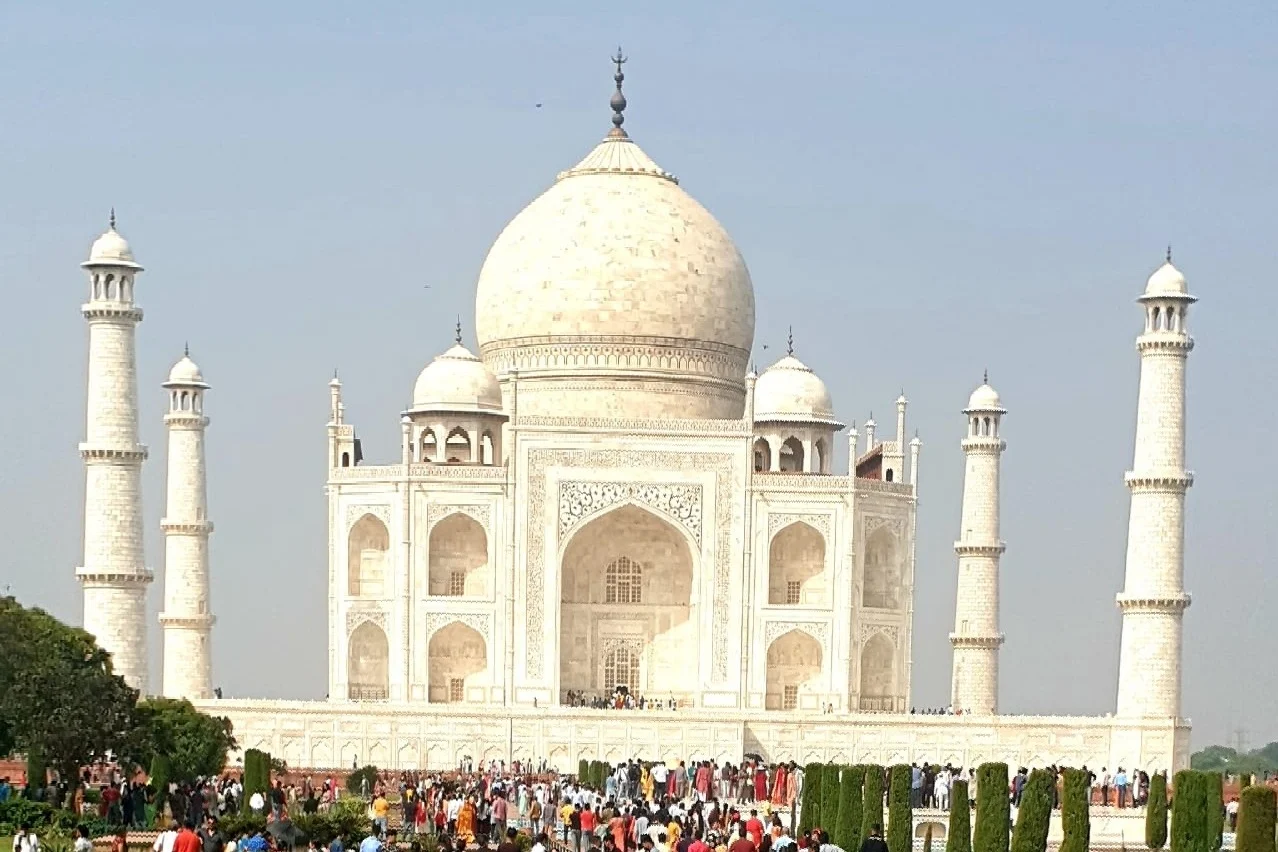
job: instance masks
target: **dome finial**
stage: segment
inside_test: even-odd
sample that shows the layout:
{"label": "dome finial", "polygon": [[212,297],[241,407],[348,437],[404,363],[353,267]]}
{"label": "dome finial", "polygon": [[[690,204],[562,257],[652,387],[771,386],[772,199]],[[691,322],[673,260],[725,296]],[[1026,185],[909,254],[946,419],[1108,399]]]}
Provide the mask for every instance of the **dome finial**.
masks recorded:
{"label": "dome finial", "polygon": [[988,369],[986,368],[983,373],[983,384],[988,384]]}
{"label": "dome finial", "polygon": [[609,132],[609,137],[622,138],[627,138],[628,134],[621,128],[624,121],[624,111],[627,105],[626,99],[622,91],[622,84],[624,80],[624,74],[621,67],[627,60],[619,46],[616,54],[611,61],[617,66],[614,78],[616,85],[616,90],[610,101],[610,105],[614,113],[612,117],[613,129]]}
{"label": "dome finial", "polygon": [[455,330],[455,342],[460,346],[462,342],[462,327],[460,317],[458,315]]}
{"label": "dome finial", "polygon": [[189,341],[184,343],[184,357],[189,357]]}
{"label": "dome finial", "polygon": [[116,230],[116,215],[114,207],[112,206],[109,213],[109,229],[113,231]]}
{"label": "dome finial", "polygon": [[1172,248],[1170,242],[1167,247],[1166,256],[1166,263],[1172,263]]}
{"label": "dome finial", "polygon": [[787,354],[792,356],[794,351],[793,344],[793,335],[792,326],[788,326],[787,349]]}

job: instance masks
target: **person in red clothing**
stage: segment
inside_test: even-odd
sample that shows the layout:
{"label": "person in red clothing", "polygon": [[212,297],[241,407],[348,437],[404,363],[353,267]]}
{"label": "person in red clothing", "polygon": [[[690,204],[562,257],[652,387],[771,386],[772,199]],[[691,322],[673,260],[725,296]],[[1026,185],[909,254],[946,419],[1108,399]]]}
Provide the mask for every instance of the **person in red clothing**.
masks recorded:
{"label": "person in red clothing", "polygon": [[761,844],[764,831],[764,827],[762,822],[758,817],[757,810],[751,809],[749,818],[746,822],[746,832],[750,839],[757,847]]}
{"label": "person in red clothing", "polygon": [[202,843],[199,837],[194,833],[194,823],[189,819],[185,821],[174,842],[173,852],[201,852],[202,848]]}
{"label": "person in red clothing", "polygon": [[729,846],[729,852],[756,852],[757,848],[756,844],[750,840],[746,825],[743,823],[739,825],[738,832],[740,837]]}
{"label": "person in red clothing", "polygon": [[580,814],[580,821],[581,835],[585,840],[583,846],[589,845],[589,838],[593,837],[597,823],[597,816],[591,808],[590,804],[586,804]]}

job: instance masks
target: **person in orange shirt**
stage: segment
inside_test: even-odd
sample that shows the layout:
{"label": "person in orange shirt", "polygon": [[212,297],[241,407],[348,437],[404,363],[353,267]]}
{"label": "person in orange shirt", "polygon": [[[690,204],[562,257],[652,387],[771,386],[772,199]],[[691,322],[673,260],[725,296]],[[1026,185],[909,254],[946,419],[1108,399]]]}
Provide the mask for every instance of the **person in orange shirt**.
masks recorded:
{"label": "person in orange shirt", "polygon": [[183,823],[182,828],[178,833],[173,846],[173,852],[201,852],[202,848],[202,844],[200,838],[194,833],[194,823],[189,819]]}

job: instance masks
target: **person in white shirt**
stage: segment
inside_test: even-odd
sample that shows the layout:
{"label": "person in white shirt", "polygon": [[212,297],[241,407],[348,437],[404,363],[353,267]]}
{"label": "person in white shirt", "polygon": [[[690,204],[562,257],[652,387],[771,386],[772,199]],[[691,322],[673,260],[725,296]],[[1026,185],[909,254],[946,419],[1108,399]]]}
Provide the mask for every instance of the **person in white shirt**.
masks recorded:
{"label": "person in white shirt", "polygon": [[948,810],[950,806],[950,774],[947,769],[943,769],[938,772],[934,781],[934,794],[936,801],[938,807],[943,810]]}
{"label": "person in white shirt", "polygon": [[89,836],[89,830],[87,826],[82,825],[77,827],[77,836],[73,845],[74,852],[92,852],[93,846]]}
{"label": "person in white shirt", "polygon": [[174,845],[178,834],[178,828],[176,822],[170,822],[166,831],[162,832],[156,839],[153,844],[153,852],[173,852]]}
{"label": "person in white shirt", "polygon": [[13,852],[40,852],[40,844],[37,836],[32,832],[29,824],[22,824],[18,833],[13,836]]}

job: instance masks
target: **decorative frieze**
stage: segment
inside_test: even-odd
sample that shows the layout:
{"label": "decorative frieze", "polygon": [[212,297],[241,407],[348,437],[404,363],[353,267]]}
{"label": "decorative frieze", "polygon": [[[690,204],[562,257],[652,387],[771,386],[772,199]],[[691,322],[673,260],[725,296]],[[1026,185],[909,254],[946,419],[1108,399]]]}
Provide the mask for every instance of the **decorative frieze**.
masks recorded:
{"label": "decorative frieze", "polygon": [[770,513],[768,517],[768,534],[769,540],[782,529],[796,523],[804,523],[820,532],[828,545],[830,540],[831,516],[827,514]]}
{"label": "decorative frieze", "polygon": [[430,503],[427,510],[427,525],[429,529],[439,521],[450,515],[459,513],[467,515],[478,522],[486,532],[490,529],[491,507],[486,504],[454,504]]}
{"label": "decorative frieze", "polygon": [[659,484],[623,482],[564,481],[559,484],[558,516],[559,524],[559,542],[562,547],[568,535],[582,520],[620,503],[631,501],[645,505],[664,515],[686,529],[700,548],[702,541],[702,486],[697,484]]}
{"label": "decorative frieze", "polygon": [[346,509],[345,526],[347,532],[363,515],[372,515],[389,527],[390,519],[390,507],[385,504],[376,504],[374,505],[348,505]]}
{"label": "decorative frieze", "polygon": [[387,628],[387,613],[380,610],[351,610],[346,613],[346,634],[348,638],[362,623],[369,622],[381,628],[384,633]]}
{"label": "decorative frieze", "polygon": [[867,538],[880,529],[886,527],[899,540],[903,540],[905,529],[904,519],[897,517],[890,517],[874,515],[865,515],[863,519],[864,533]]}
{"label": "decorative frieze", "polygon": [[482,635],[486,643],[490,640],[491,626],[491,617],[487,614],[430,613],[426,617],[426,634],[428,639],[441,629],[453,623],[460,623],[472,628]]}
{"label": "decorative frieze", "polygon": [[860,643],[863,644],[876,634],[881,634],[888,638],[895,647],[898,642],[899,632],[899,627],[895,625],[868,623],[862,622],[859,628],[858,635]]}
{"label": "decorative frieze", "polygon": [[764,636],[764,643],[765,649],[771,646],[774,641],[781,636],[792,631],[797,630],[807,634],[815,639],[823,648],[827,648],[828,626],[825,622],[810,621],[806,622],[799,622],[791,620],[773,620],[765,623]]}

